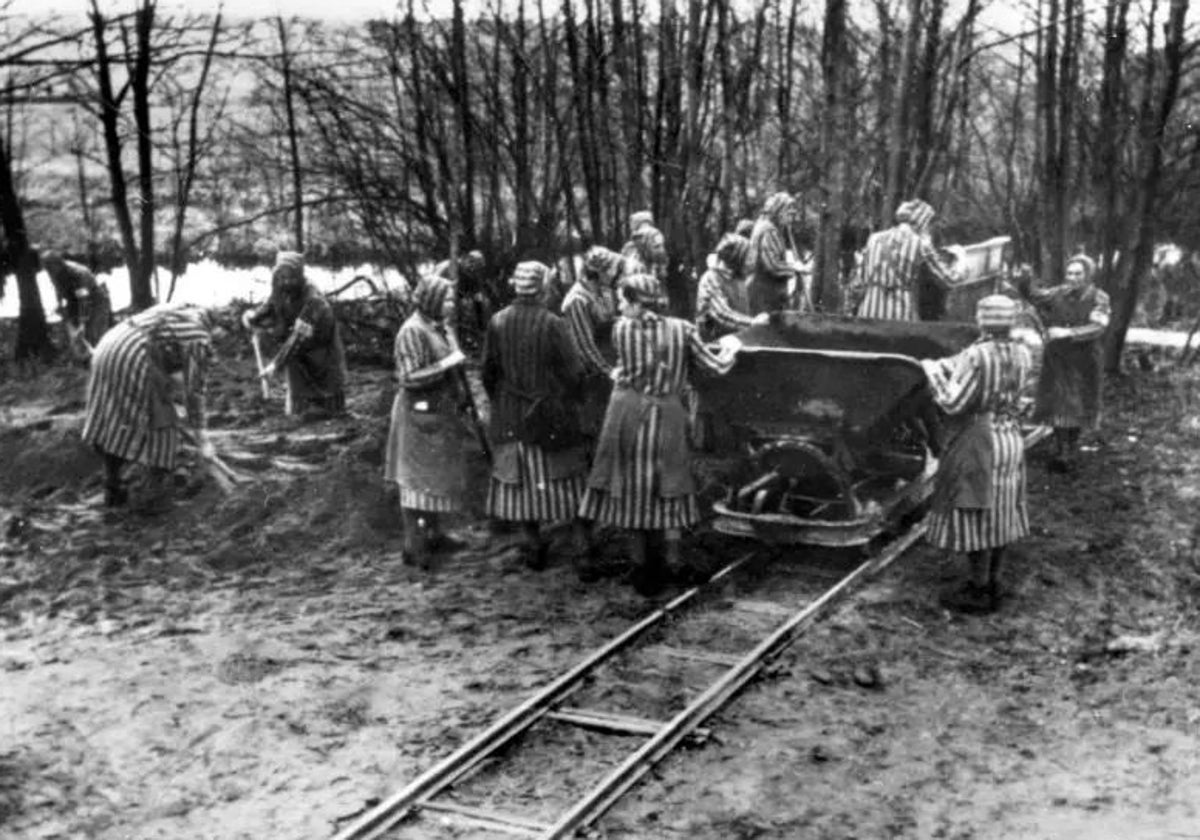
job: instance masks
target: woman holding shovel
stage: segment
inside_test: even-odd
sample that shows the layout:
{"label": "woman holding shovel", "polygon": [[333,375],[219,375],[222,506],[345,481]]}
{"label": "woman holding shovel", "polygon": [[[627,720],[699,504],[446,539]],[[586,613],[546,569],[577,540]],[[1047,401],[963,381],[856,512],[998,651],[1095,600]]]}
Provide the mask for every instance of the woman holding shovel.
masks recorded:
{"label": "woman holding shovel", "polygon": [[106,332],[95,348],[89,378],[83,440],[103,455],[105,468],[105,504],[112,506],[124,504],[129,498],[120,476],[126,463],[140,463],[152,469],[155,481],[163,491],[170,471],[176,467],[179,449],[186,432],[174,408],[177,401],[185,404],[187,422],[205,460],[217,464],[214,448],[205,435],[205,394],[207,374],[212,352],[211,325],[206,313],[195,306],[166,304],[152,307],[125,320]]}
{"label": "woman holding shovel", "polygon": [[272,276],[272,293],[267,302],[243,315],[243,325],[252,330],[272,322],[282,343],[274,358],[259,374],[267,380],[282,368],[286,373],[287,390],[285,413],[291,415],[312,411],[328,414],[339,414],[345,411],[345,384],[347,376],[344,351],[336,318],[330,304],[304,276],[304,258],[300,253],[283,251],[278,254]]}

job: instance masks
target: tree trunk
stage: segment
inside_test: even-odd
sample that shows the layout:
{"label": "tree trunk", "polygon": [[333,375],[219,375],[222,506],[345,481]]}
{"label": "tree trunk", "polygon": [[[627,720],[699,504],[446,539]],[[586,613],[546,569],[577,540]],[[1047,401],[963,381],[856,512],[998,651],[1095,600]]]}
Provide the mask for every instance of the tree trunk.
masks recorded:
{"label": "tree trunk", "polygon": [[7,242],[9,264],[16,275],[19,310],[17,335],[14,356],[19,361],[35,358],[51,359],[56,351],[50,340],[45,313],[36,281],[37,259],[31,248],[13,176],[12,161],[6,140],[0,136],[0,221],[3,225]]}
{"label": "tree trunk", "polygon": [[[1143,120],[1141,134],[1142,146],[1146,153],[1146,164],[1138,193],[1135,215],[1137,231],[1131,259],[1122,262],[1121,283],[1112,301],[1113,311],[1111,324],[1105,336],[1105,369],[1111,372],[1118,371],[1126,334],[1137,304],[1141,278],[1149,269],[1153,256],[1156,221],[1154,210],[1163,168],[1163,141],[1167,124],[1177,99],[1185,49],[1185,21],[1189,0],[1171,0],[1163,50],[1164,78],[1160,95],[1151,110],[1148,120]],[[1157,62],[1148,38],[1147,55],[1148,65]],[[1146,85],[1153,85],[1154,74],[1147,72]],[[1151,13],[1157,8],[1157,0],[1153,1]]]}
{"label": "tree trunk", "polygon": [[304,252],[305,246],[303,199],[303,177],[300,158],[297,125],[294,106],[294,86],[291,55],[287,28],[282,16],[276,16],[276,22],[281,51],[281,66],[287,137],[289,152],[294,207],[293,230],[294,245],[297,251]]}
{"label": "tree trunk", "polygon": [[[93,8],[90,16],[96,48],[96,62],[95,69],[100,96],[100,119],[103,133],[107,166],[112,195],[111,199],[131,285],[131,299],[136,309],[139,291],[136,280],[141,270],[141,258],[128,205],[128,189],[122,162],[122,144],[119,131],[120,105],[113,89],[110,58],[106,40],[107,21],[99,12],[98,0],[93,0]],[[141,298],[148,296],[148,288]]]}
{"label": "tree trunk", "polygon": [[900,65],[898,69],[891,112],[891,124],[889,134],[887,184],[883,211],[885,220],[890,220],[892,211],[906,196],[910,135],[910,116],[914,92],[913,87],[916,58],[919,46],[922,0],[909,0],[907,28],[902,48]]}
{"label": "tree trunk", "polygon": [[849,71],[846,0],[826,0],[822,52],[822,61],[825,89],[822,130],[822,157],[823,165],[821,214],[816,260],[815,304],[827,311],[837,311],[840,305],[841,236],[845,223],[849,138],[846,125],[848,106],[847,76]]}

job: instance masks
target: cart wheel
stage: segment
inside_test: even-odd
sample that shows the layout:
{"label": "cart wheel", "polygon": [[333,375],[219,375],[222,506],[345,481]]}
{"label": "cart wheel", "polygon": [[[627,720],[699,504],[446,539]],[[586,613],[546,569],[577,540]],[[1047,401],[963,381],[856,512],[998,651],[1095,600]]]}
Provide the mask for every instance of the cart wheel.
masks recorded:
{"label": "cart wheel", "polygon": [[755,453],[763,469],[773,471],[800,488],[805,497],[821,499],[828,504],[827,510],[833,519],[840,514],[848,518],[860,515],[861,507],[853,493],[850,477],[840,465],[817,445],[810,441],[802,439],[782,439],[767,444]]}

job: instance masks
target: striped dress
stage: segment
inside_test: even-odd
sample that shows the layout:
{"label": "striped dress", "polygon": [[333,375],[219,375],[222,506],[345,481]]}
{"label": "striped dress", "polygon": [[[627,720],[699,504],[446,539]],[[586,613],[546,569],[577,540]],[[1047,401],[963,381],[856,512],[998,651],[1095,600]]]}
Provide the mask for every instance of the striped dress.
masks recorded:
{"label": "striped dress", "polygon": [[[82,436],[84,441],[107,454],[155,468],[174,469],[182,435],[176,403],[182,401],[192,427],[204,429],[204,403],[207,374],[212,351],[210,331],[204,323],[201,310],[192,306],[160,305],[144,311],[112,327],[94,349],[87,390],[87,407]],[[182,392],[178,391],[171,379],[174,374],[182,376]]]}
{"label": "striped dress", "polygon": [[1015,340],[982,340],[958,354],[935,365],[929,377],[937,404],[948,414],[958,417],[965,426],[948,445],[940,463],[928,533],[931,544],[957,552],[971,552],[1004,546],[1028,534],[1024,445],[1018,418],[1018,400],[1033,365],[1029,349]]}
{"label": "striped dress", "polygon": [[934,281],[945,288],[951,288],[956,282],[953,271],[944,263],[929,239],[919,235],[909,224],[900,224],[892,228],[872,234],[867,242],[859,286],[865,286],[865,294],[857,311],[857,317],[878,319],[911,321],[918,320],[916,296],[920,267],[924,265],[928,268]]}
{"label": "striped dress", "polygon": [[774,221],[766,217],[760,217],[755,223],[750,238],[749,258],[752,269],[747,288],[749,312],[753,315],[769,312],[789,309],[789,285],[794,278],[795,273],[787,257],[787,251],[783,236]]}
{"label": "striped dress", "polygon": [[697,290],[695,321],[704,340],[710,341],[750,326],[754,320],[746,313],[748,309],[746,284],[726,267],[718,264],[707,269],[700,279]]}
{"label": "striped dress", "polygon": [[[732,368],[736,358],[732,353],[717,355],[702,342],[694,323],[645,311],[637,318],[621,317],[613,331],[618,360],[614,390],[601,435],[600,451],[615,450],[615,464],[606,464],[599,453],[580,506],[580,517],[625,529],[678,529],[697,523],[700,514],[691,478],[676,471],[690,469],[689,463],[668,465],[671,456],[686,448],[686,424],[680,395],[687,385],[689,371],[697,366],[722,375]],[[616,410],[625,400],[639,403],[631,416],[636,419],[627,428],[618,418]],[[615,490],[611,478],[614,471],[621,490]]]}
{"label": "striped dress", "polygon": [[577,281],[570,289],[563,300],[561,311],[567,325],[569,335],[579,357],[588,373],[608,377],[612,369],[612,365],[600,348],[599,336],[611,326],[615,318],[613,308],[596,289],[582,281]]}
{"label": "striped dress", "polygon": [[[389,436],[386,449],[385,480],[399,485],[400,507],[430,512],[448,513],[462,509],[462,500],[457,493],[431,491],[428,484],[416,477],[416,462],[440,443],[445,444],[441,437],[453,435],[458,429],[453,407],[453,397],[447,392],[425,400],[434,412],[442,412],[440,432],[432,433],[438,440],[422,440],[431,434],[418,426],[418,418],[413,418],[413,404],[422,401],[413,399],[408,389],[435,388],[452,391],[453,387],[447,380],[447,373],[428,370],[431,366],[451,353],[452,349],[446,335],[419,312],[414,312],[401,326],[394,343],[394,358],[399,389],[394,400]],[[458,462],[444,464],[446,474],[461,468],[463,455],[459,446]]]}
{"label": "striped dress", "polygon": [[[575,517],[586,478],[577,418],[577,395],[583,371],[563,321],[534,300],[519,298],[491,319],[485,339],[482,379],[491,401],[491,436],[495,455],[487,503],[487,513],[497,519],[526,522],[557,522]],[[552,405],[561,419],[543,414],[541,423],[530,418],[544,405]],[[555,436],[565,438],[559,445]]]}

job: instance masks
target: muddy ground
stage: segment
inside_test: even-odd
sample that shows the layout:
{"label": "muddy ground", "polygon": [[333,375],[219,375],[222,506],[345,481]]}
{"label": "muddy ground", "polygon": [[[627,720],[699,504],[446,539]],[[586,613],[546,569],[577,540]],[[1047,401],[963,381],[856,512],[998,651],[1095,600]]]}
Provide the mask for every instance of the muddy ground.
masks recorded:
{"label": "muddy ground", "polygon": [[[379,481],[389,393],[385,369],[355,368],[351,418],[299,424],[280,417],[281,395],[260,401],[246,352],[232,344],[222,356],[210,408],[219,446],[252,481],[227,496],[200,472],[180,471],[169,508],[139,485],[144,508],[115,514],[101,508],[98,463],[78,442],[84,373],[61,369],[0,384],[0,836],[16,838],[326,838],[651,608],[615,576],[584,586],[562,558],[541,574],[524,569],[509,536],[491,534],[474,511],[452,523],[471,547],[428,574],[400,565],[396,508]],[[936,594],[960,572],[955,559],[921,547],[843,605],[712,720],[709,742],[670,757],[601,821],[596,835],[613,838],[1200,838],[1200,545],[1200,406],[1197,374],[1162,365],[1108,382],[1110,413],[1074,476],[1050,475],[1036,456],[1030,468],[1035,534],[1018,547],[1007,577],[1013,595],[994,617],[963,617],[942,610]],[[542,804],[538,787],[512,783],[509,810],[532,815]],[[712,565],[735,547],[700,533],[690,543]],[[775,559],[775,575],[803,575],[807,555],[797,551]],[[851,676],[864,664],[878,668],[880,685],[861,688]],[[593,742],[582,737],[550,746],[579,759]],[[610,564],[620,573],[618,545],[610,544]]]}

